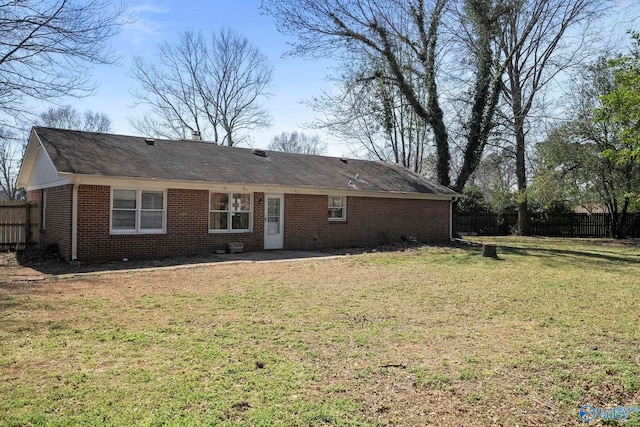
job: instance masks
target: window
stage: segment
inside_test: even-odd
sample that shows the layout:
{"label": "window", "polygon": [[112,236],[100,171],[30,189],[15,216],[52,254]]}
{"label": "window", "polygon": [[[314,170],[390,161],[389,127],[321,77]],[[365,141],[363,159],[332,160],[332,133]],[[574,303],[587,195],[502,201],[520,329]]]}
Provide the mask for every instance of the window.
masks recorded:
{"label": "window", "polygon": [[116,234],[135,233],[161,233],[165,232],[166,215],[166,195],[164,190],[112,189],[112,196],[111,227],[111,232]]}
{"label": "window", "polygon": [[209,222],[209,228],[210,232],[248,232],[251,228],[251,220],[252,206],[250,193],[220,193],[210,192]]}
{"label": "window", "polygon": [[346,197],[342,196],[328,196],[328,217],[329,221],[346,221]]}

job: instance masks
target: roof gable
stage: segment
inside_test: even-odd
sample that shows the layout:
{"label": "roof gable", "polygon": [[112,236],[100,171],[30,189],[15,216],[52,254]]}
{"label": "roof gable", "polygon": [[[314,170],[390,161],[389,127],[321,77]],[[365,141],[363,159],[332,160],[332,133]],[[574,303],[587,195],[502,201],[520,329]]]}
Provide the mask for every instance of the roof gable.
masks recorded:
{"label": "roof gable", "polygon": [[104,134],[37,127],[34,130],[58,173],[80,175],[221,183],[232,184],[274,186],[379,192],[432,194],[456,196],[454,191],[429,181],[395,164],[351,159],[347,160],[333,157],[286,153],[274,151],[264,151],[265,156],[257,155],[250,149],[221,146],[206,142],[186,141],[154,140],[153,144],[147,143],[143,137]]}
{"label": "roof gable", "polygon": [[57,169],[43,146],[36,133],[32,130],[25,152],[24,157],[17,180],[17,186],[24,188],[39,188],[56,185],[59,185],[67,181],[59,177]]}

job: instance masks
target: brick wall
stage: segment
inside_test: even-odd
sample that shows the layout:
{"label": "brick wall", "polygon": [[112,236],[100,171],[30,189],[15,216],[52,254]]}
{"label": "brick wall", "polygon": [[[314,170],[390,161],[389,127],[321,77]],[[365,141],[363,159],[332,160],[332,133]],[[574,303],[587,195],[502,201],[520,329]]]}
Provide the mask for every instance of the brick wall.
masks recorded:
{"label": "brick wall", "polygon": [[37,190],[29,191],[27,195],[28,200],[37,204],[42,207],[42,198],[43,192],[46,192],[46,207],[42,213],[45,218],[41,218],[45,224],[45,229],[40,231],[40,247],[45,248],[53,244],[57,244],[62,257],[67,260],[71,260],[71,239],[72,217],[72,185],[65,185],[41,190]]}
{"label": "brick wall", "polygon": [[136,234],[110,235],[110,186],[80,185],[78,195],[78,260],[94,260],[145,259],[213,253],[216,249],[225,249],[228,242],[245,242],[244,251],[255,251],[263,249],[263,193],[254,193],[254,224],[252,233],[208,233],[209,202],[208,204],[209,191],[203,190],[167,189],[167,225],[166,234]]}
{"label": "brick wall", "polygon": [[[208,233],[208,190],[167,189],[167,234],[136,234],[110,235],[110,186],[80,185],[78,192],[78,260],[92,260],[147,259],[212,253],[218,249],[226,249],[226,243],[233,241],[244,242],[246,251],[261,251],[264,246],[264,193],[253,193],[253,231],[249,233]],[[373,245],[398,240],[403,236],[412,236],[421,241],[446,241],[449,236],[449,201],[439,201],[347,197],[347,220],[343,222],[329,222],[327,218],[327,196],[285,194],[284,207],[284,249],[296,250]],[[58,243],[62,257],[71,258],[71,221],[72,189],[71,185],[47,189],[46,231],[42,235],[41,244]],[[28,199],[37,203],[41,202],[41,190],[29,192]]]}
{"label": "brick wall", "polygon": [[398,241],[403,236],[412,236],[423,242],[449,240],[449,215],[450,203],[446,201],[371,198],[367,197],[347,197],[346,222],[329,222],[327,218],[328,202],[327,196],[285,194],[285,249],[318,249],[332,247],[349,247],[367,245],[375,245],[391,241]]}

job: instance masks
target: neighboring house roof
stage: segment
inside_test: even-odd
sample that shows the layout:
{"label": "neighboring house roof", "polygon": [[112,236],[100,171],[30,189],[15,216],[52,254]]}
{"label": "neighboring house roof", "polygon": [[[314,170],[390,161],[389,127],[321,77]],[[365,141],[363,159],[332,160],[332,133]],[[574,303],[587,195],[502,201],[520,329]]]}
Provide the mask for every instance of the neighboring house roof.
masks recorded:
{"label": "neighboring house roof", "polygon": [[119,177],[251,185],[342,190],[354,190],[370,192],[417,193],[456,197],[457,193],[446,187],[434,183],[396,164],[380,162],[268,151],[264,157],[257,154],[252,149],[222,146],[206,142],[187,140],[178,141],[155,139],[152,143],[143,137],[117,135],[34,127],[33,131],[59,173],[90,176]]}
{"label": "neighboring house roof", "polygon": [[574,208],[574,213],[586,213],[590,214],[601,213],[608,213],[608,209],[606,205],[595,203],[586,203],[582,205],[578,206]]}

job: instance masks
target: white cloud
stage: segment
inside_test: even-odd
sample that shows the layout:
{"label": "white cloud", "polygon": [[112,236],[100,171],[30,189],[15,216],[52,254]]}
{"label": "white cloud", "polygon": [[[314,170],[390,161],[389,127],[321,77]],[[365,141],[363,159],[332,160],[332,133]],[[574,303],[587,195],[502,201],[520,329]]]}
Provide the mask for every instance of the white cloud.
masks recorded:
{"label": "white cloud", "polygon": [[120,38],[126,43],[135,47],[139,47],[150,41],[156,42],[159,36],[163,35],[163,30],[166,26],[163,22],[163,17],[170,13],[170,9],[153,2],[146,1],[146,2],[130,5],[127,10],[129,21],[125,24]]}
{"label": "white cloud", "polygon": [[137,14],[146,13],[150,13],[163,14],[169,12],[169,8],[155,4],[151,3],[143,3],[138,5],[130,7],[128,10],[132,13]]}

